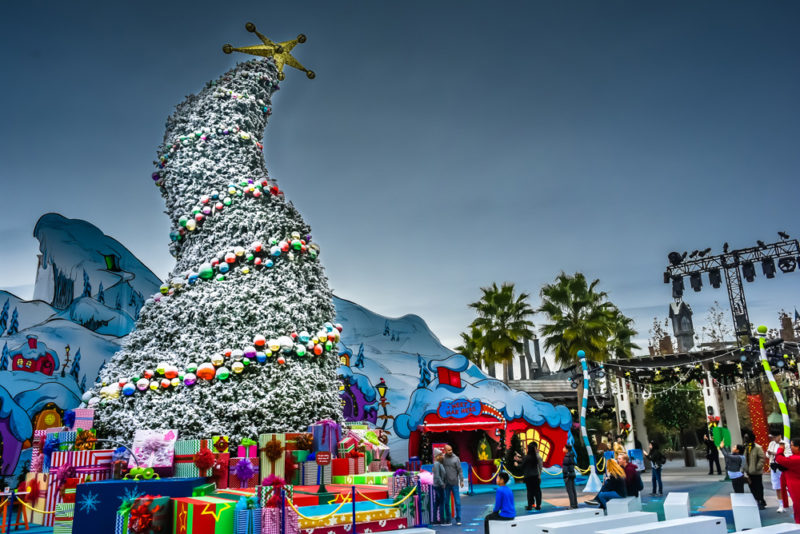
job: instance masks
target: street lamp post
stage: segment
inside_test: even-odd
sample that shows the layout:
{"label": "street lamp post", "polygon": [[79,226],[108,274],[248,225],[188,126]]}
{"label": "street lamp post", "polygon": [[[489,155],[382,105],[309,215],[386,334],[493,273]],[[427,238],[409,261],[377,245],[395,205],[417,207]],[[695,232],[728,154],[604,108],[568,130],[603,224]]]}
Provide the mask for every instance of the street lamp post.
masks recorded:
{"label": "street lamp post", "polygon": [[384,378],[380,377],[380,383],[376,387],[380,397],[379,405],[383,408],[383,414],[377,418],[384,420],[380,429],[385,430],[387,424],[390,419],[394,419],[393,416],[388,415],[387,405],[391,404],[387,401],[385,396],[387,391],[389,388],[385,382]]}

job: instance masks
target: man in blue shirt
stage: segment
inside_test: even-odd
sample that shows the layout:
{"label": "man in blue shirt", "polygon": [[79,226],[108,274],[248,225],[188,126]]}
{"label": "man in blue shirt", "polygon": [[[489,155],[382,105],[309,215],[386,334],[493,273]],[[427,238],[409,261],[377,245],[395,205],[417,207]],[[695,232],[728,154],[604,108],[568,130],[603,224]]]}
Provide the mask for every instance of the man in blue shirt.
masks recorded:
{"label": "man in blue shirt", "polygon": [[497,486],[495,505],[492,513],[486,516],[485,521],[485,534],[489,534],[489,522],[493,520],[496,521],[509,521],[515,519],[515,509],[513,493],[506,485],[509,479],[509,475],[505,472],[501,472],[497,475],[496,482]]}

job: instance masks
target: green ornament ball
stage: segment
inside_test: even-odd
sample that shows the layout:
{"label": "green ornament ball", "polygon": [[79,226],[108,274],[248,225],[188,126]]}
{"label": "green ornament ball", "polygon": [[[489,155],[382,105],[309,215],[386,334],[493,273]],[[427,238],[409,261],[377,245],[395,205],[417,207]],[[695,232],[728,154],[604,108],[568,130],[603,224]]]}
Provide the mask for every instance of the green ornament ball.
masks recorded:
{"label": "green ornament ball", "polygon": [[185,227],[188,220],[188,218],[184,216],[183,216],[179,218],[179,224],[181,227]]}
{"label": "green ornament ball", "polygon": [[204,263],[200,265],[198,272],[198,276],[203,279],[207,280],[212,278],[214,274],[214,270],[210,263]]}
{"label": "green ornament ball", "polygon": [[223,203],[225,206],[229,206],[232,204],[232,200],[230,197],[226,197],[223,201]]}

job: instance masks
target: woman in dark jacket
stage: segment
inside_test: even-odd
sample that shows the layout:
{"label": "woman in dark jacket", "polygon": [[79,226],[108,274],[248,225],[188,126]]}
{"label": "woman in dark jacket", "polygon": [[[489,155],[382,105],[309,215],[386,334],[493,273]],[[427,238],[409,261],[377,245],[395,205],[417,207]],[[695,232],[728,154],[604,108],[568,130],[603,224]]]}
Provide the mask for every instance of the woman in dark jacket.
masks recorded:
{"label": "woman in dark jacket", "polygon": [[576,454],[571,445],[568,444],[564,446],[564,458],[562,462],[562,470],[565,487],[567,492],[570,504],[570,508],[574,509],[578,508],[577,496],[575,486],[575,482],[576,474],[575,470],[576,466]]}
{"label": "woman in dark jacket", "polygon": [[541,484],[541,478],[542,460],[538,453],[537,443],[533,442],[528,445],[527,453],[524,457],[521,465],[523,477],[527,490],[527,503],[526,510],[533,510],[531,509],[541,510],[542,499]]}
{"label": "woman in dark jacket", "polygon": [[616,498],[622,498],[627,496],[625,470],[614,460],[612,459],[607,461],[606,466],[607,477],[597,496],[593,499],[585,501],[587,505],[598,505],[605,510],[607,501]]}

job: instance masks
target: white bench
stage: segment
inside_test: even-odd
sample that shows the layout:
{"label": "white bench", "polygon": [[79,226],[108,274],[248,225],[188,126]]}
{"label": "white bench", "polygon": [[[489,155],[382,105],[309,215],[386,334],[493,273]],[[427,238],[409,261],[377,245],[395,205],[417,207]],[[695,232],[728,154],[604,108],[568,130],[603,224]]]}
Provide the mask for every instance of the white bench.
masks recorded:
{"label": "white bench", "polygon": [[632,513],[589,518],[538,525],[528,531],[528,534],[594,534],[598,531],[627,526],[641,525],[651,523],[656,523],[658,519],[656,513],[650,512],[632,512]]}
{"label": "white bench", "polygon": [[489,529],[491,534],[520,534],[523,532],[527,533],[531,527],[547,523],[552,523],[572,520],[603,517],[603,513],[602,509],[596,508],[581,508],[575,509],[517,516],[513,521],[489,521]]}
{"label": "white bench", "polygon": [[788,523],[781,523],[753,529],[745,531],[749,534],[773,534],[796,533],[800,533],[800,524]]}
{"label": "white bench", "polygon": [[642,511],[642,506],[640,497],[627,497],[608,500],[606,505],[607,515],[615,515],[633,512],[638,512]]}
{"label": "white bench", "polygon": [[689,492],[669,492],[664,502],[664,509],[665,519],[668,520],[684,518],[688,518],[690,515],[690,509]]}
{"label": "white bench", "polygon": [[731,493],[730,495],[735,527],[737,531],[748,529],[753,529],[761,527],[761,520],[758,506],[752,494],[748,493]]}
{"label": "white bench", "polygon": [[689,529],[702,529],[703,534],[727,534],[727,528],[725,519],[721,517],[707,516],[697,516],[670,520],[649,524],[616,528],[599,531],[597,534],[636,534],[640,533],[657,534],[684,534]]}

